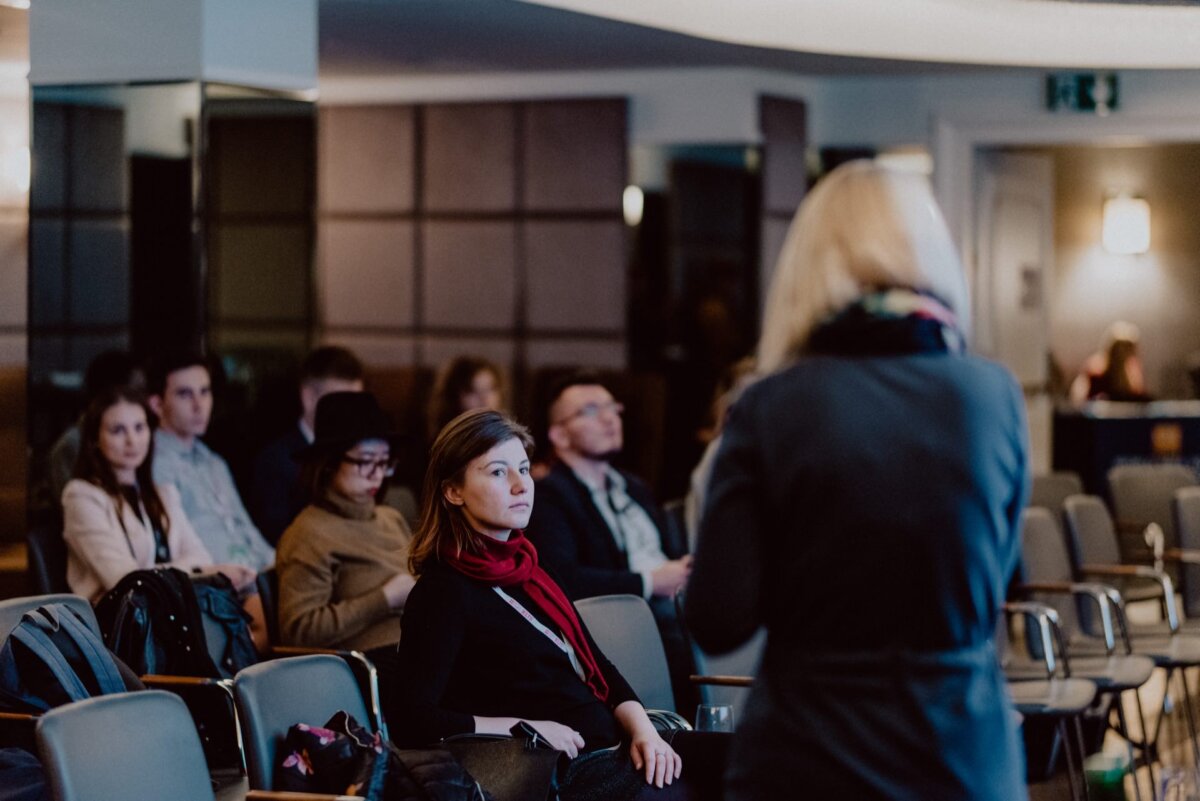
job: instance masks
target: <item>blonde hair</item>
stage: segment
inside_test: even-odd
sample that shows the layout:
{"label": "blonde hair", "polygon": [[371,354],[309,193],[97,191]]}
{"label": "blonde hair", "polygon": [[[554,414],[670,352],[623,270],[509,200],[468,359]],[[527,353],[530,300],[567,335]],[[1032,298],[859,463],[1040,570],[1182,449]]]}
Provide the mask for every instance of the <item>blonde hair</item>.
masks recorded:
{"label": "blonde hair", "polygon": [[969,336],[969,301],[961,262],[926,178],[862,160],[844,164],[825,177],[801,204],[790,227],[771,282],[757,354],[759,372],[766,375],[787,366],[802,353],[815,326],[873,290],[901,287],[929,292],[946,304],[956,316],[964,337]]}

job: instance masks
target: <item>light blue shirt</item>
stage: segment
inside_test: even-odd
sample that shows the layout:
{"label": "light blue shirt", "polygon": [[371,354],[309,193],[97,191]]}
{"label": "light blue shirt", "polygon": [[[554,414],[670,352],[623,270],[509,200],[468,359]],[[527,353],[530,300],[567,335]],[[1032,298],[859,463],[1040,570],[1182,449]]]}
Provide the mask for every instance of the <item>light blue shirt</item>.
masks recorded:
{"label": "light blue shirt", "polygon": [[260,571],[274,563],[274,551],[255,526],[241,500],[226,461],[197,439],[187,446],[175,435],[160,429],[154,435],[155,447],[153,471],[155,483],[173,485],[179,491],[184,511],[196,532],[212,556],[215,563],[239,564]]}

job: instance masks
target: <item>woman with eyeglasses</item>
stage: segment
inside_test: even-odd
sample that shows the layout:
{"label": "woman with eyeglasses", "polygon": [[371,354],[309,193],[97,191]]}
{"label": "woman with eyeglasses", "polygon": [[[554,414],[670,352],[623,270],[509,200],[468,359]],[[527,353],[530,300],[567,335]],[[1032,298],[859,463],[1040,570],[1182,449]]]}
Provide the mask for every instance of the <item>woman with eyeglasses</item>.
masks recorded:
{"label": "woman with eyeglasses", "polygon": [[415,582],[407,567],[410,532],[399,511],[376,503],[394,469],[399,439],[371,393],[339,392],[321,397],[316,410],[313,443],[298,456],[303,462],[301,477],[313,500],[283,533],[277,551],[276,564],[279,577],[279,618],[281,638],[288,645],[364,650],[383,675],[391,672],[401,634],[400,613]]}

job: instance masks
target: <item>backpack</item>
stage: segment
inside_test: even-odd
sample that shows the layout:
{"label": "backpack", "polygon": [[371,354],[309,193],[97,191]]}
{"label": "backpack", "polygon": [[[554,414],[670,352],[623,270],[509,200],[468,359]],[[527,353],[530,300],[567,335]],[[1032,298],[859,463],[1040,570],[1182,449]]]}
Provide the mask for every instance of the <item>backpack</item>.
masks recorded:
{"label": "backpack", "polygon": [[126,667],[124,672],[97,634],[68,606],[56,603],[43,606],[25,614],[0,648],[0,708],[10,711],[36,714],[64,704],[94,696],[145,688]]}
{"label": "backpack", "polygon": [[[160,567],[152,569],[134,571],[127,575],[97,604],[96,611],[109,648],[139,674],[183,675],[210,678],[230,678],[241,668],[254,662],[254,648],[247,626],[248,617],[240,609],[230,582],[224,576],[207,576],[195,585],[187,574],[175,568]],[[220,664],[211,657],[206,632],[210,627],[214,636],[224,636]]]}
{"label": "backpack", "polygon": [[217,668],[223,678],[232,678],[240,669],[257,663],[258,655],[248,625],[251,619],[243,609],[230,580],[220,573],[201,577],[193,577],[191,582],[201,614],[209,653],[215,660]]}

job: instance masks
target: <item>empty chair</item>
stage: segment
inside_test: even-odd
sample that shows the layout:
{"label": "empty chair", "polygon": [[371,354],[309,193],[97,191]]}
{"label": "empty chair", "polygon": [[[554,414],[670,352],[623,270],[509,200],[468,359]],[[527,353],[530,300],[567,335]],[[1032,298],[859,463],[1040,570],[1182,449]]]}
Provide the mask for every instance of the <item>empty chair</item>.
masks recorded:
{"label": "empty chair", "polygon": [[276,753],[290,726],[301,722],[321,727],[339,710],[344,710],[363,725],[368,725],[371,718],[353,673],[345,661],[336,656],[322,654],[271,660],[243,669],[234,679],[234,691],[243,729],[250,789],[272,790]]}
{"label": "empty chair", "polygon": [[632,687],[647,710],[660,713],[660,720],[666,719],[675,725],[688,728],[687,721],[676,714],[673,692],[665,652],[658,629],[649,606],[643,598],[631,595],[608,595],[578,600],[575,606],[582,621],[603,653]]}
{"label": "empty chair", "polygon": [[[1147,682],[1157,665],[1171,670],[1176,666],[1167,655],[1135,654],[1127,635],[1119,593],[1105,585],[1075,582],[1063,535],[1049,510],[1034,507],[1024,510],[1022,521],[1022,583],[1018,588],[1022,593],[1045,599],[1054,609],[1062,624],[1073,677],[1094,681],[1099,692],[1119,697],[1122,692],[1133,690],[1142,731],[1146,733],[1145,715],[1137,689]],[[1094,637],[1078,625],[1075,599],[1081,599],[1080,607],[1095,608],[1097,628]],[[1010,663],[1005,672],[1011,678],[1038,678],[1045,675],[1041,664],[1023,666]],[[1116,702],[1113,707],[1117,715],[1117,731],[1129,742],[1129,732],[1122,705]],[[1048,643],[1031,641],[1031,650],[1035,655],[1044,657]],[[1143,748],[1143,758],[1149,763],[1153,748]]]}
{"label": "empty chair", "polygon": [[1077,473],[1066,471],[1057,471],[1052,473],[1033,475],[1031,495],[1028,505],[1047,509],[1055,514],[1059,513],[1066,498],[1072,495],[1080,494],[1084,492],[1082,481]]}
{"label": "empty chair", "polygon": [[201,744],[186,706],[178,697],[159,690],[101,696],[63,706],[45,713],[36,725],[38,746],[55,801],[129,801],[133,799],[170,799],[174,801],[213,801],[214,797]]}
{"label": "empty chair", "polygon": [[[1052,723],[1066,759],[1071,799],[1085,798],[1086,784],[1083,774],[1083,762],[1086,752],[1080,719],[1096,698],[1098,687],[1095,682],[1086,679],[1072,678],[1067,653],[1060,648],[1063,641],[1056,613],[1049,606],[1028,602],[1005,604],[1005,617],[1001,621],[996,639],[997,655],[1007,670],[1010,662],[1007,617],[1021,615],[1036,633],[1041,644],[1045,675],[1037,679],[1020,670],[1016,679],[1009,678],[1008,687],[1015,708],[1025,719],[1043,719]],[[1043,772],[1052,773],[1058,752],[1052,741],[1048,750],[1048,761]],[[1074,744],[1068,729],[1068,721],[1074,729]]]}
{"label": "empty chair", "polygon": [[[1062,509],[1068,552],[1071,558],[1073,576],[1082,577],[1084,565],[1101,566],[1115,566],[1123,563],[1117,530],[1107,507],[1099,497],[1090,495],[1073,495],[1064,500]],[[1126,601],[1138,601],[1159,597],[1161,588],[1131,575],[1123,577],[1114,574],[1106,577],[1107,583],[1117,585]]]}
{"label": "empty chair", "polygon": [[1172,516],[1179,547],[1177,551],[1167,550],[1167,556],[1179,562],[1181,585],[1185,611],[1188,616],[1200,618],[1200,486],[1190,486],[1177,489],[1172,498]]}
{"label": "empty chair", "polygon": [[1108,473],[1110,497],[1118,529],[1133,545],[1137,543],[1141,531],[1148,523],[1155,522],[1163,528],[1168,547],[1179,547],[1172,518],[1171,499],[1178,488],[1198,485],[1197,475],[1191,468],[1180,464],[1132,464],[1113,467]]}
{"label": "empty chair", "polygon": [[39,594],[70,593],[70,588],[67,582],[67,548],[62,535],[61,523],[57,521],[34,527],[26,535],[28,562],[28,571],[34,590]]}

